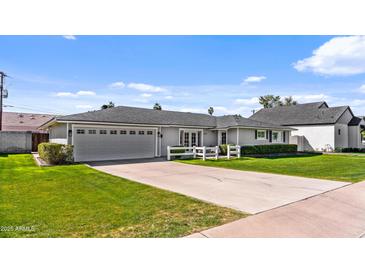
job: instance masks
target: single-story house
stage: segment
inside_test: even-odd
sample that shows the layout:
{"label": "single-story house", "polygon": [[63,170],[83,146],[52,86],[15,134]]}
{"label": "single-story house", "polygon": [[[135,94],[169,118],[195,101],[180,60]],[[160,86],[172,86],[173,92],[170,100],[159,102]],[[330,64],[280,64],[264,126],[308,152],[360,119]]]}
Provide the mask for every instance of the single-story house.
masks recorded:
{"label": "single-story house", "polygon": [[238,115],[216,116],[195,113],[148,109],[122,106],[117,107],[71,115],[56,117],[41,127],[49,132],[50,143],[73,144],[75,161],[91,161],[125,159],[145,158],[167,156],[167,146],[181,145],[186,146],[216,146],[222,144],[249,145],[263,144],[284,143],[288,144],[292,128],[262,121],[244,118]]}
{"label": "single-story house", "polygon": [[251,120],[262,121],[283,126],[288,126],[296,129],[294,135],[305,137],[305,146],[304,150],[315,150],[319,151],[328,149],[332,150],[336,148],[365,148],[363,141],[361,132],[365,130],[365,121],[359,117],[356,117],[349,106],[329,107],[326,102],[315,102],[313,103],[299,104],[291,106],[280,106],[272,108],[264,108],[253,114],[250,118]]}
{"label": "single-story house", "polygon": [[38,129],[40,126],[49,121],[55,117],[55,115],[43,114],[28,113],[8,112],[3,112],[2,123],[2,131],[15,131],[19,132],[30,131],[34,133],[43,133],[46,131]]}

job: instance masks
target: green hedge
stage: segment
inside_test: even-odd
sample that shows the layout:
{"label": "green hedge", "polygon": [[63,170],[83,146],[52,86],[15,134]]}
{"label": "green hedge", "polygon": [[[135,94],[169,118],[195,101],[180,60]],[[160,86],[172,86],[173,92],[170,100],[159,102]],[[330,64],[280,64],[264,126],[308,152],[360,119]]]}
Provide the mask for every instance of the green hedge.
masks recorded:
{"label": "green hedge", "polygon": [[365,148],[360,149],[358,148],[337,148],[336,147],[335,152],[351,153],[365,153]]}
{"label": "green hedge", "polygon": [[242,146],[241,149],[241,155],[248,155],[265,154],[286,153],[292,153],[297,152],[297,145],[289,144],[273,144],[271,145],[262,145],[246,146]]}
{"label": "green hedge", "polygon": [[59,164],[72,163],[73,161],[73,146],[71,145],[67,145],[52,143],[40,143],[38,146],[38,151],[40,158],[50,164]]}

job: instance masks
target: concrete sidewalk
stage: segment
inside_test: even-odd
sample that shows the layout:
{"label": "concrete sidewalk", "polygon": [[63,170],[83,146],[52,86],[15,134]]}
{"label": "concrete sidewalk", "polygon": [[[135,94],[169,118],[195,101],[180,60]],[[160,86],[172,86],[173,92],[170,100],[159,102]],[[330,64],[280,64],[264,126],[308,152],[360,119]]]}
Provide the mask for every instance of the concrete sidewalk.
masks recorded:
{"label": "concrete sidewalk", "polygon": [[224,225],[194,234],[187,237],[364,237],[365,233],[365,182],[361,182],[324,193],[314,197],[275,209],[258,214]]}
{"label": "concrete sidewalk", "polygon": [[253,214],[285,205],[331,190],[347,185],[348,183],[316,179],[274,174],[243,171],[221,168],[207,167],[160,160],[155,159],[142,161],[120,161],[89,163],[94,168],[115,175],[160,188],[190,196],[205,201]]}

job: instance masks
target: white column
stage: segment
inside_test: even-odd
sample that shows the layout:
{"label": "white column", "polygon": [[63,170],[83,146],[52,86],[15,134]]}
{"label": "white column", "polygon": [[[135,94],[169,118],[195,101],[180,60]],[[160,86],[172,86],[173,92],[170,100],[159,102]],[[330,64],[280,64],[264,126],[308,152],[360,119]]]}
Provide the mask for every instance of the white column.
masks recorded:
{"label": "white column", "polygon": [[171,160],[170,150],[170,146],[167,146],[167,160],[171,161],[169,160]]}
{"label": "white column", "polygon": [[239,128],[237,128],[236,141],[236,145],[239,145]]}

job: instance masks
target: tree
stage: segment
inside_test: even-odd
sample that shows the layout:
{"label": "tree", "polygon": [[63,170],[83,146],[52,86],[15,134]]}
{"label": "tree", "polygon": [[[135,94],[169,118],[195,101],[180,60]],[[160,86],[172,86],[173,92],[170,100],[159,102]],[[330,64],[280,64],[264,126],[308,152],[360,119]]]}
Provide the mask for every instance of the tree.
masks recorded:
{"label": "tree", "polygon": [[160,104],[156,102],[153,107],[154,110],[162,110],[162,108]]}
{"label": "tree", "polygon": [[208,114],[213,115],[214,111],[214,108],[213,107],[209,107],[208,110]]}
{"label": "tree", "polygon": [[294,100],[292,96],[288,96],[290,97],[285,97],[284,100],[283,104],[286,106],[297,105],[297,101]]}
{"label": "tree", "polygon": [[106,109],[115,107],[115,104],[111,101],[107,104],[105,104],[101,106],[101,109]]}
{"label": "tree", "polygon": [[277,106],[281,106],[283,103],[280,101],[281,97],[279,96],[270,95],[266,95],[264,96],[260,96],[259,99],[259,103],[265,108],[271,108]]}

